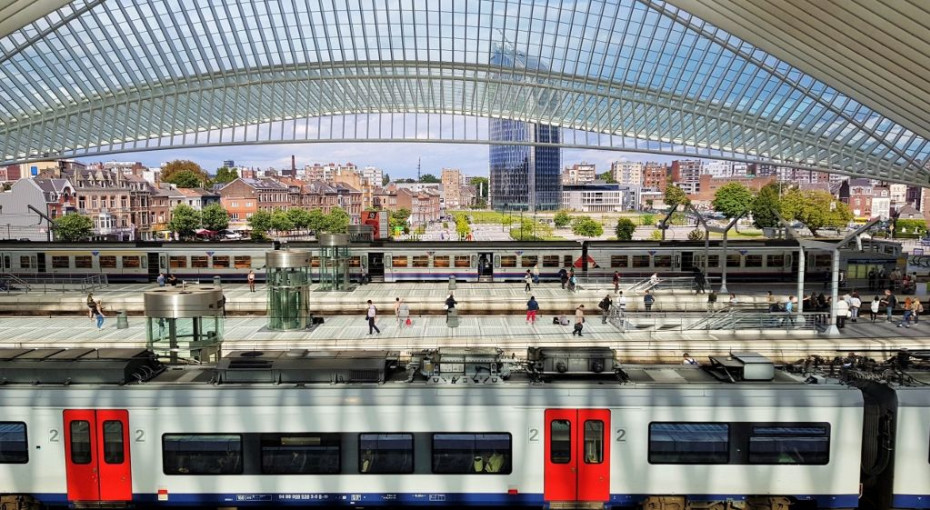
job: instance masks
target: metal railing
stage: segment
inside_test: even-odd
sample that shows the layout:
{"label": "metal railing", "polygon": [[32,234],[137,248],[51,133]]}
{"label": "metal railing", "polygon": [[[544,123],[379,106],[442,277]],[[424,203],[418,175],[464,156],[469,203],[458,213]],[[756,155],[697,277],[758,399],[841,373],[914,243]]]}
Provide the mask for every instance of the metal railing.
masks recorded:
{"label": "metal railing", "polygon": [[16,275],[8,274],[2,274],[0,277],[0,289],[8,293],[15,290],[30,291],[31,287],[29,283]]}
{"label": "metal railing", "polygon": [[763,330],[818,330],[823,328],[823,313],[815,312],[798,313],[772,312],[762,309],[743,309],[726,308],[719,310],[691,325],[688,329],[693,330],[740,330],[744,329]]}
{"label": "metal railing", "polygon": [[7,283],[7,289],[11,286],[15,289],[27,292],[40,289],[44,292],[53,291],[65,291],[72,290],[85,292],[108,286],[108,279],[106,274],[59,274],[25,275],[17,275],[5,274],[0,277],[0,281]]}

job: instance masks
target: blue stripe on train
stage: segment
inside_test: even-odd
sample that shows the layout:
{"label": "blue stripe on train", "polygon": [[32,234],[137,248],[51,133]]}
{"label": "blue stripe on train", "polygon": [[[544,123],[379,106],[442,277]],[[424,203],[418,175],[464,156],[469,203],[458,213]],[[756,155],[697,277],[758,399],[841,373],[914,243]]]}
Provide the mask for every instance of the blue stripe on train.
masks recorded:
{"label": "blue stripe on train", "polygon": [[923,509],[930,508],[930,493],[926,494],[894,494],[892,500],[892,507],[900,509]]}
{"label": "blue stripe on train", "polygon": [[[540,506],[545,504],[542,494],[523,493],[519,494],[424,493],[296,493],[186,494],[168,492],[166,501],[159,501],[157,494],[136,494],[133,501],[139,504],[174,506],[209,505],[263,506],[272,505],[320,506],[440,506],[463,505],[478,507],[485,506]],[[815,502],[818,508],[855,508],[859,502],[857,494],[840,495],[791,495],[797,500]],[[896,496],[893,506],[897,508],[930,508],[930,496]],[[612,494],[606,506],[631,506],[640,504],[649,496],[642,494]],[[695,494],[686,496],[689,501],[741,501],[747,499],[745,495],[722,494]],[[52,494],[34,495],[42,503],[52,505],[68,505],[66,494]]]}

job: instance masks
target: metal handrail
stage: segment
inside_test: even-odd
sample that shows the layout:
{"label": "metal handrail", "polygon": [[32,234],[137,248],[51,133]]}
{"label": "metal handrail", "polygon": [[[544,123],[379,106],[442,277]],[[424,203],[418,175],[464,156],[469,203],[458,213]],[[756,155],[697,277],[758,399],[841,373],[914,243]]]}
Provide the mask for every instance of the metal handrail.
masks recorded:
{"label": "metal handrail", "polygon": [[5,282],[4,288],[8,294],[14,284],[28,291],[32,289],[28,282],[17,276],[9,273],[5,273],[0,276],[0,281]]}
{"label": "metal handrail", "polygon": [[76,290],[87,291],[108,286],[108,278],[106,274],[58,274],[28,275],[4,275],[2,279],[10,278],[15,280],[15,284],[23,286],[28,292],[37,287],[42,287],[44,293],[51,289],[66,290]]}
{"label": "metal handrail", "polygon": [[762,311],[757,309],[747,310],[723,309],[723,315],[715,314],[700,321],[687,328],[693,330],[737,330],[742,329],[779,330],[818,329],[822,326],[816,320],[824,314],[817,312],[794,313]]}

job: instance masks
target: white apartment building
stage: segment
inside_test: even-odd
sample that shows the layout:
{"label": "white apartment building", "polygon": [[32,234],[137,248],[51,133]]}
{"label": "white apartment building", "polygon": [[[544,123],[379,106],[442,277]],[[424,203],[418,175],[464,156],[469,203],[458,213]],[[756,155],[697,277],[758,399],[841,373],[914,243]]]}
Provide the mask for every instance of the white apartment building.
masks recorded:
{"label": "white apartment building", "polygon": [[611,171],[613,179],[621,185],[630,186],[642,186],[643,178],[643,164],[640,162],[622,162],[618,161],[611,164]]}

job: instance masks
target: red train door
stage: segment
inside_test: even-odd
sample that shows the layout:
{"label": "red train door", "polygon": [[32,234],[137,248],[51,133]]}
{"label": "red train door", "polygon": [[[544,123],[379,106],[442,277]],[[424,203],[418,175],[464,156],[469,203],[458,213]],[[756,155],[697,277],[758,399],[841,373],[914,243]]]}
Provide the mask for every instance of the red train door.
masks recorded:
{"label": "red train door", "polygon": [[548,501],[608,501],[610,493],[610,467],[609,463],[610,443],[610,410],[572,409],[550,409],[545,411],[545,438],[544,499]]}
{"label": "red train door", "polygon": [[64,410],[64,429],[67,484],[69,501],[130,501],[132,497],[131,468],[128,439],[129,435],[127,410]]}

